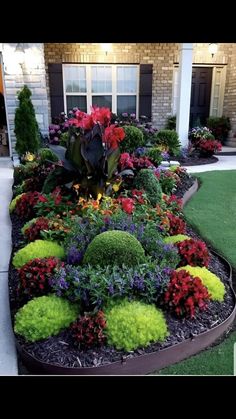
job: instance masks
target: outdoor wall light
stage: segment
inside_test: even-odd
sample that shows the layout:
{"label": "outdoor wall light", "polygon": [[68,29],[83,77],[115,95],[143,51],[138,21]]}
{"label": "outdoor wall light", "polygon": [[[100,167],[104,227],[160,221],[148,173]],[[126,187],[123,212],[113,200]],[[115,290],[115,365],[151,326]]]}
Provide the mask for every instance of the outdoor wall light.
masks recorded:
{"label": "outdoor wall light", "polygon": [[25,57],[25,53],[24,44],[20,43],[19,43],[16,45],[15,52],[18,64],[21,66],[24,64]]}
{"label": "outdoor wall light", "polygon": [[106,53],[107,56],[107,53],[112,51],[112,44],[110,43],[102,43],[101,45],[101,49]]}
{"label": "outdoor wall light", "polygon": [[216,43],[210,43],[208,49],[212,56],[213,59],[214,55],[215,53],[216,55],[218,48],[218,44]]}

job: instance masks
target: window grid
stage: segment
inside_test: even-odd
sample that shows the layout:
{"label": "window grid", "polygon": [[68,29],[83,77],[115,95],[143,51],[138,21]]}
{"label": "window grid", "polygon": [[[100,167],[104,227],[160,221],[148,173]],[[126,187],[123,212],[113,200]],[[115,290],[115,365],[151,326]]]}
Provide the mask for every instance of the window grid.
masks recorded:
{"label": "window grid", "polygon": [[[66,96],[87,96],[87,113],[90,113],[92,104],[92,98],[99,96],[112,96],[112,112],[117,114],[117,96],[136,96],[136,115],[138,115],[138,111],[139,83],[139,65],[112,65],[98,64],[94,65],[90,64],[63,64],[63,80],[64,102],[64,110],[67,114],[67,103]],[[111,67],[112,73],[112,88],[111,92],[92,92],[92,67]],[[86,76],[86,88],[87,92],[66,92],[66,69],[69,67],[84,67]],[[131,68],[136,68],[136,92],[125,92],[117,93],[118,67],[126,69]]]}

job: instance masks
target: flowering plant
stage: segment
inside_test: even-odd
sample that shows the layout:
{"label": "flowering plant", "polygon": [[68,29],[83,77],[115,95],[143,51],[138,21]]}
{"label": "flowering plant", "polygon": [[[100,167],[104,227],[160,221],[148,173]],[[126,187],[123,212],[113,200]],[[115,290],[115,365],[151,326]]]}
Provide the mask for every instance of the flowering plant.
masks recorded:
{"label": "flowering plant", "polygon": [[181,261],[180,265],[183,266],[187,265],[196,266],[208,266],[210,258],[208,250],[206,245],[203,241],[199,240],[192,239],[189,239],[176,243],[179,253],[181,257]]}

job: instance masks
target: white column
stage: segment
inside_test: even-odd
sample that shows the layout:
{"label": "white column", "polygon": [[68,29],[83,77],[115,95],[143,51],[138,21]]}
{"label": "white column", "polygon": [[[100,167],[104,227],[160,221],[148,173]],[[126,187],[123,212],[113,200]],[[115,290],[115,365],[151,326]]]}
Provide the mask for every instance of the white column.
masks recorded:
{"label": "white column", "polygon": [[179,79],[178,88],[179,88],[177,104],[177,114],[176,127],[182,147],[187,147],[188,143],[189,121],[190,111],[191,87],[192,81],[192,67],[193,43],[181,43],[180,46],[180,56],[179,75]]}

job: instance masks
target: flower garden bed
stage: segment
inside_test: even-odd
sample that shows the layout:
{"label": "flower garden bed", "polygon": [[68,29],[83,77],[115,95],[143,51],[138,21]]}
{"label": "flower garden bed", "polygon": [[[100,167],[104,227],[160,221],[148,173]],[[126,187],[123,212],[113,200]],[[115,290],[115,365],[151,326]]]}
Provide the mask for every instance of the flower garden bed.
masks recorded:
{"label": "flower garden bed", "polygon": [[[84,172],[68,172],[61,162],[55,164],[50,150],[39,152],[36,162],[15,169],[14,199],[10,205],[13,249],[9,270],[10,303],[17,347],[23,361],[32,373],[71,374],[144,374],[163,367],[197,352],[210,344],[224,332],[231,323],[235,315],[235,297],[231,285],[231,269],[225,260],[210,251],[200,239],[186,227],[182,212],[182,206],[197,188],[196,182],[180,167],[162,171],[156,160],[156,153],[151,153],[149,158],[137,154],[119,153],[118,142],[124,140],[123,151],[128,131],[125,138],[121,129],[109,124],[109,111],[94,109],[90,117],[78,111],[76,117],[79,131],[71,136],[72,155]],[[128,143],[131,150],[133,138],[137,147],[141,135],[132,130]],[[108,124],[103,138],[101,124]],[[183,202],[176,196],[184,196]]]}

